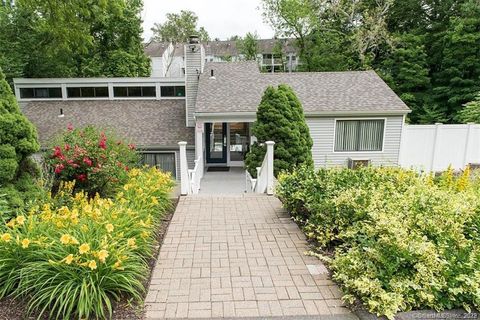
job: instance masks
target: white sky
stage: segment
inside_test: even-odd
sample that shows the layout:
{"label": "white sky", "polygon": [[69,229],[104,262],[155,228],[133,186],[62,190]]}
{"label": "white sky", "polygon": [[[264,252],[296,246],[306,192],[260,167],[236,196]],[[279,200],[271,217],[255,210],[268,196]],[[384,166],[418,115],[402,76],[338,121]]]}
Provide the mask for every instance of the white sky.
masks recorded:
{"label": "white sky", "polygon": [[218,37],[222,40],[234,35],[238,35],[242,36],[249,32],[255,31],[259,34],[260,38],[271,38],[274,34],[272,28],[263,22],[260,7],[261,3],[260,0],[144,0],[144,11],[142,17],[144,21],[143,25],[144,31],[144,38],[147,42],[152,34],[150,29],[155,22],[165,22],[165,13],[177,13],[181,10],[190,10],[196,13],[199,18],[198,27],[203,26],[209,34],[212,40]]}

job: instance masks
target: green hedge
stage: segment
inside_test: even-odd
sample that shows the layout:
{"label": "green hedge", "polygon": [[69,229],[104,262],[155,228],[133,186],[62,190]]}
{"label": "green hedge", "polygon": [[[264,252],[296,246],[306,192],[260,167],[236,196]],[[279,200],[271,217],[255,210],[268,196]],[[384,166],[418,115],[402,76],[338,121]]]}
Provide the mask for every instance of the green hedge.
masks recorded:
{"label": "green hedge", "polygon": [[302,227],[308,238],[315,242],[320,252],[333,251],[333,255],[326,259],[333,273],[333,277],[343,288],[346,301],[352,303],[357,297],[372,312],[392,318],[396,312],[422,308],[432,308],[438,310],[462,307],[469,309],[480,305],[480,179],[472,177],[468,168],[461,176],[455,176],[451,169],[438,178],[427,175],[419,175],[415,172],[396,168],[369,168],[356,170],[342,169],[321,169],[316,172],[307,168],[300,168],[290,174],[280,175],[277,192],[285,207]]}

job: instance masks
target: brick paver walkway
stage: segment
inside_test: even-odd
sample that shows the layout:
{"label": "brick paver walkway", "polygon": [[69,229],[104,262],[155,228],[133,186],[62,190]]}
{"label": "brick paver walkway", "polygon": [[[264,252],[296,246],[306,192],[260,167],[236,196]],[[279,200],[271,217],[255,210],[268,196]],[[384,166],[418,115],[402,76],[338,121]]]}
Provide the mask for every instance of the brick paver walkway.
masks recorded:
{"label": "brick paver walkway", "polygon": [[273,197],[253,195],[221,196],[193,196],[181,198],[171,222],[155,267],[146,300],[146,319],[177,318],[266,317],[281,316],[308,316],[351,319],[356,318],[342,303],[340,290],[329,278],[326,269],[318,259],[304,255],[307,245],[304,235],[281,207],[279,200]]}

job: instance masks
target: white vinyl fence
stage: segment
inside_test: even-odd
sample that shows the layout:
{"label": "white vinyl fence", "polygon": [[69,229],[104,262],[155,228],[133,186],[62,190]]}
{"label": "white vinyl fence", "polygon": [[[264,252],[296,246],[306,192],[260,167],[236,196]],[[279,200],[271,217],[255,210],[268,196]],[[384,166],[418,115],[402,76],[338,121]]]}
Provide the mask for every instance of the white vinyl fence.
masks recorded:
{"label": "white vinyl fence", "polygon": [[434,125],[405,125],[403,131],[399,162],[402,167],[428,171],[441,171],[446,169],[450,165],[455,169],[461,169],[470,163],[480,164],[480,125],[474,124],[451,125],[449,124],[436,124]]}

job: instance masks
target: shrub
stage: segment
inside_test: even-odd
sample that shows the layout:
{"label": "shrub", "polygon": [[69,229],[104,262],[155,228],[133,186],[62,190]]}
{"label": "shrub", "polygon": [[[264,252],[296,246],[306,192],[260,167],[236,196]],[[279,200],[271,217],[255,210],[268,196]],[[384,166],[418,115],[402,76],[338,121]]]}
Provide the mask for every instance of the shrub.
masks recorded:
{"label": "shrub", "polygon": [[296,165],[303,164],[312,165],[313,163],[311,152],[311,148],[313,144],[300,102],[291,88],[285,85],[279,85],[278,88],[268,87],[265,91],[257,112],[257,121],[254,123],[252,131],[258,141],[251,146],[250,152],[246,156],[245,163],[248,170],[254,178],[257,174],[256,168],[261,166],[263,160],[266,152],[263,143],[270,140],[275,142],[274,151],[274,173],[276,177],[283,170],[292,170]]}
{"label": "shrub", "polygon": [[139,300],[144,290],[143,282],[148,273],[148,260],[151,256],[155,239],[155,231],[163,216],[170,207],[169,194],[174,184],[169,175],[152,168],[147,171],[134,169],[129,172],[127,182],[113,200],[98,197],[89,198],[83,191],[71,196],[74,186],[73,182],[65,183],[54,198],[24,215],[20,215],[0,226],[0,298],[7,295],[27,297],[29,313],[35,311],[41,315],[48,312],[49,316],[59,318],[106,318],[112,315],[112,300],[119,300],[122,295]]}
{"label": "shrub", "polygon": [[285,206],[302,226],[308,238],[316,242],[319,250],[332,249],[333,255],[327,259],[333,272],[333,277],[342,287],[345,293],[344,299],[352,303],[357,296],[370,311],[392,318],[396,312],[420,308],[447,309],[458,307],[470,308],[480,306],[480,200],[479,178],[471,178],[468,167],[461,176],[455,176],[450,169],[438,178],[396,168],[369,168],[355,170],[343,169],[321,169],[317,171],[301,168],[288,175],[281,175],[277,192]]}
{"label": "shrub", "polygon": [[[32,167],[29,157],[33,153],[39,151],[39,145],[37,139],[37,134],[35,128],[21,112],[9,85],[5,80],[2,70],[0,68],[0,194],[9,194],[6,200],[10,209],[20,209],[24,207],[26,202],[30,199],[31,195],[19,189],[19,178],[28,179],[33,182],[29,191],[35,188],[36,184],[33,181],[38,170],[24,170]],[[40,191],[37,187],[35,193]],[[26,175],[31,175],[27,178]]]}
{"label": "shrub", "polygon": [[128,177],[128,171],[133,167],[137,166],[139,162],[139,158],[132,144],[127,144],[115,137],[114,133],[106,133],[91,126],[73,129],[71,126],[58,138],[53,148],[48,153],[46,157],[48,165],[55,174],[56,186],[63,181],[76,181],[75,186],[77,190],[84,190],[92,198],[97,192],[102,196],[110,196],[116,191],[116,187],[125,183]]}

